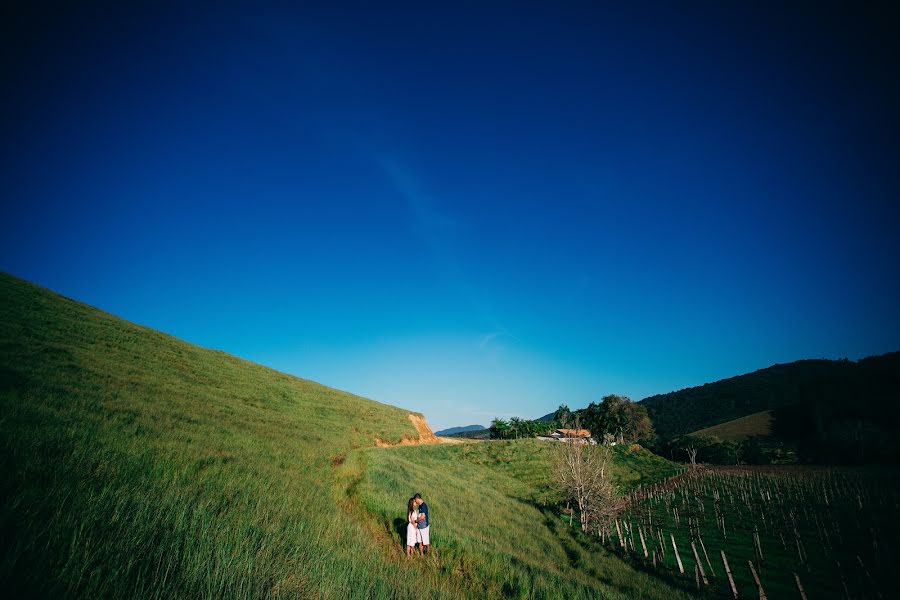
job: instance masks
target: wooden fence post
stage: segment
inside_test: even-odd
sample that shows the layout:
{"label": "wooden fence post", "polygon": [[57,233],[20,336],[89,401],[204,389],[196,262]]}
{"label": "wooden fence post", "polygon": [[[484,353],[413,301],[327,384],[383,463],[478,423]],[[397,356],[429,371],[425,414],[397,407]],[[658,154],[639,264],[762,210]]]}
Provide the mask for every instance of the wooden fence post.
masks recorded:
{"label": "wooden fence post", "polygon": [[751,571],[753,577],[755,581],[758,586],[760,600],[767,600],[764,590],[760,580],[754,567],[753,562],[748,560],[749,567]]}
{"label": "wooden fence post", "polygon": [[794,577],[802,600],[808,600],[806,594],[799,578],[797,574],[793,573]]}
{"label": "wooden fence post", "polygon": [[684,570],[673,534],[670,534],[671,539],[676,558],[679,569],[681,574],[684,574]]}
{"label": "wooden fence post", "polygon": [[761,546],[759,534],[757,527],[754,525],[753,539],[754,539],[755,546],[761,565],[764,560],[762,551]]}
{"label": "wooden fence post", "polygon": [[711,575],[715,578],[715,573],[712,565],[708,556],[702,537],[698,537],[705,557],[709,567]]}
{"label": "wooden fence post", "polygon": [[732,591],[733,597],[736,600],[738,597],[738,593],[733,579],[727,559],[724,550],[720,550],[726,574]]}
{"label": "wooden fence post", "polygon": [[878,598],[883,598],[883,597],[878,588],[869,571],[866,567],[859,555],[857,555],[858,561],[869,581],[874,589],[876,594]]}
{"label": "wooden fence post", "polygon": [[702,577],[704,585],[709,585],[709,583],[697,551],[695,542],[691,541],[691,546],[695,560],[699,568],[699,572]]}

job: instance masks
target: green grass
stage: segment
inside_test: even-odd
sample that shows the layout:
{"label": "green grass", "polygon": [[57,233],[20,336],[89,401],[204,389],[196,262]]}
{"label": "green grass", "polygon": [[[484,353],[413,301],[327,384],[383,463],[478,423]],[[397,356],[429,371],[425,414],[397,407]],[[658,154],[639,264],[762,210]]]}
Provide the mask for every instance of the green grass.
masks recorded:
{"label": "green grass", "polygon": [[[900,476],[895,470],[830,469],[813,467],[780,466],[776,467],[714,467],[701,470],[699,475],[637,503],[620,518],[637,526],[662,532],[666,554],[656,545],[662,576],[693,580],[695,561],[690,544],[696,533],[702,538],[712,565],[711,587],[721,595],[730,595],[720,553],[724,549],[741,598],[759,596],[747,561],[753,561],[769,599],[799,598],[794,577],[796,573],[810,598],[845,598],[844,584],[852,598],[876,598],[890,590],[898,557],[895,541],[900,528],[896,523],[897,493]],[[674,535],[687,574],[679,577],[669,535]],[[758,557],[753,538],[754,530],[758,533],[763,558]],[[711,574],[700,544],[696,546],[707,575]],[[718,520],[724,516],[724,532]],[[619,551],[617,539],[610,545]],[[870,574],[861,568],[860,559]],[[799,534],[800,550],[795,533]]]}
{"label": "green grass", "polygon": [[729,421],[710,427],[695,431],[687,435],[706,437],[715,437],[728,441],[740,442],[752,436],[770,436],[772,432],[772,410],[766,410]]}
{"label": "green grass", "polygon": [[[679,597],[685,595],[649,575],[637,571],[603,548],[590,536],[571,528],[554,505],[560,500],[550,490],[549,442],[518,440],[435,446],[403,447],[363,451],[359,459],[366,465],[354,495],[361,506],[379,519],[382,545],[399,555],[401,551],[405,501],[414,491],[420,491],[429,504],[436,557],[418,566],[422,579],[437,582],[449,577],[474,596],[494,597],[577,598],[646,598]],[[637,447],[633,450],[617,448],[612,476],[625,491],[641,479],[636,475],[643,466],[651,469],[642,479],[648,482],[680,472],[678,467]]]}
{"label": "green grass", "polygon": [[[5,274],[0,274],[0,582],[11,597],[265,598],[465,598],[492,595],[543,597],[623,597],[668,595],[668,590],[570,531],[561,520],[538,506],[547,501],[543,449],[532,442],[372,449],[376,438],[391,442],[418,436],[405,411],[288,375],[127,322]],[[389,531],[413,486],[432,500],[439,561],[403,562]],[[499,538],[479,537],[472,516],[495,507],[515,526]],[[633,483],[644,468],[651,478],[671,467],[638,455],[622,458],[621,481]]]}
{"label": "green grass", "polygon": [[[534,495],[532,499],[536,502],[549,505],[559,501],[552,489],[550,474],[550,451],[554,442],[545,442],[534,439],[523,439],[460,444],[445,452],[455,460],[461,457],[467,462],[487,467],[512,477],[528,485]],[[623,494],[639,486],[652,484],[682,472],[684,467],[664,459],[638,445],[628,446],[620,445],[611,448],[614,460],[611,469],[612,480]]]}
{"label": "green grass", "polygon": [[0,579],[13,595],[53,597],[139,596],[144,598],[303,596],[345,597],[365,594],[367,589],[388,590],[398,597],[413,597],[417,588],[403,578],[400,567],[358,551],[370,544],[370,533],[353,519],[342,519],[334,511],[332,463],[353,448],[372,446],[375,437],[394,441],[417,435],[404,410],[343,393],[215,351],[203,349],[58,296],[10,276],[0,275],[0,474],[2,479]]}

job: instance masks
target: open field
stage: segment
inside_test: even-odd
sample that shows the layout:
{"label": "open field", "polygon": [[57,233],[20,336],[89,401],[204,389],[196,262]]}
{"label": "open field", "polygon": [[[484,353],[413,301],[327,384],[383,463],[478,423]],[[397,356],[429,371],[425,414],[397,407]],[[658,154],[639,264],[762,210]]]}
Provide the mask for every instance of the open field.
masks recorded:
{"label": "open field", "polygon": [[[896,471],[794,467],[729,467],[701,469],[673,485],[651,486],[634,494],[631,506],[618,520],[627,549],[623,549],[615,527],[607,539],[607,546],[629,556],[635,564],[666,579],[695,581],[696,559],[690,542],[694,542],[700,562],[710,583],[707,587],[724,596],[731,596],[721,553],[725,554],[741,597],[759,597],[748,561],[752,561],[768,598],[799,598],[795,573],[810,598],[876,598],[889,596],[897,553],[900,476]],[[686,574],[680,573],[672,542],[673,536]],[[642,536],[650,556],[644,559]]]}
{"label": "open field", "polygon": [[693,436],[716,437],[723,440],[739,442],[752,436],[770,436],[772,432],[772,410],[766,410],[729,421],[710,427],[695,431],[689,434]]}
{"label": "open field", "polygon": [[[420,576],[437,582],[448,577],[476,597],[579,598],[675,598],[688,596],[647,574],[636,571],[586,536],[572,528],[555,507],[559,499],[550,489],[549,443],[525,439],[453,445],[405,447],[359,451],[357,471],[359,479],[352,492],[355,503],[378,520],[380,544],[388,551],[400,556],[406,499],[418,490],[429,504],[432,523],[432,542],[436,548],[435,559],[415,565]],[[679,472],[680,468],[637,447],[633,450],[617,447],[612,476],[626,491],[641,481],[654,482]]]}

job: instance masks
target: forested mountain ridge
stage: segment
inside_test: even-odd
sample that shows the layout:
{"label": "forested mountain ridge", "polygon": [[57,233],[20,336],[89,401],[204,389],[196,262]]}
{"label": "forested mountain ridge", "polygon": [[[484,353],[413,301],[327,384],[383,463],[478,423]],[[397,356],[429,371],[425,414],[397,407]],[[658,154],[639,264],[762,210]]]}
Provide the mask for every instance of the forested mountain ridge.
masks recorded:
{"label": "forested mountain ridge", "polygon": [[451,436],[462,433],[473,431],[480,431],[486,429],[483,425],[475,425],[459,426],[447,428],[439,431],[435,431],[435,435],[442,436]]}
{"label": "forested mountain ridge", "polygon": [[[775,433],[784,439],[797,440],[814,436],[821,440],[852,436],[878,441],[890,435],[900,393],[900,351],[858,360],[805,360],[776,365],[750,373],[691,388],[647,398],[642,401],[651,417],[655,430],[661,437],[672,438],[747,415],[766,410],[775,410]],[[853,429],[858,434],[848,434]]]}

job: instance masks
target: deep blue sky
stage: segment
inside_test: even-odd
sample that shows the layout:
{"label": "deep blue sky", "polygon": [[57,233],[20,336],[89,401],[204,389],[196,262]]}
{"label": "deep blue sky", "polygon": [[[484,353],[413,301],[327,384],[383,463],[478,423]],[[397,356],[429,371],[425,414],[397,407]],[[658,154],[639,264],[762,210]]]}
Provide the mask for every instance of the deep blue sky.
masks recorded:
{"label": "deep blue sky", "polygon": [[695,2],[609,8],[593,3],[533,7],[487,4],[293,3],[263,9],[157,5],[151,9],[91,4],[56,10],[24,1],[2,9],[0,268],[133,321],[339,388],[423,412],[435,428],[488,421],[494,415],[536,417],[564,402],[576,407],[614,392],[637,399],[803,357],[857,358],[900,349],[898,147],[897,19],[877,6]]}

